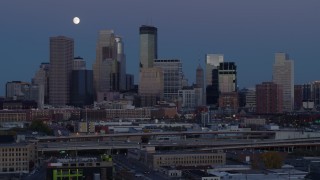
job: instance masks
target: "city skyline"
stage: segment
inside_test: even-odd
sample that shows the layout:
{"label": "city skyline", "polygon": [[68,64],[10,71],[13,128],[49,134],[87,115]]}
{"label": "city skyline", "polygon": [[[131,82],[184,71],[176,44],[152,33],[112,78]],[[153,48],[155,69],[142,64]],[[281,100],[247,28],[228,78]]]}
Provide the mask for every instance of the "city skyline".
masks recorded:
{"label": "city skyline", "polygon": [[[1,39],[0,46],[1,62],[0,95],[4,95],[5,83],[18,80],[30,82],[35,73],[42,62],[49,62],[49,37],[62,35],[75,39],[75,56],[81,56],[86,60],[89,70],[95,59],[95,48],[99,30],[111,29],[121,36],[125,45],[125,53],[127,57],[127,69],[129,74],[134,74],[136,84],[139,80],[138,76],[139,66],[139,27],[144,24],[150,24],[158,28],[158,58],[164,59],[169,58],[181,59],[184,73],[189,80],[189,84],[195,83],[196,68],[200,59],[201,64],[204,68],[205,54],[224,54],[225,61],[237,63],[238,69],[238,87],[253,87],[260,82],[272,80],[272,65],[274,61],[274,52],[287,52],[295,61],[295,84],[306,83],[320,79],[317,75],[318,60],[320,56],[317,50],[317,46],[320,42],[318,19],[320,14],[317,10],[320,6],[320,2],[314,1],[303,2],[296,0],[284,0],[280,1],[256,2],[252,0],[244,0],[240,3],[236,1],[203,1],[199,3],[195,1],[176,1],[148,2],[143,0],[120,2],[115,1],[105,2],[88,2],[80,0],[67,2],[62,7],[59,1],[51,2],[44,2],[30,1],[17,3],[16,1],[2,2],[0,9],[1,14],[0,21],[1,25],[0,34]],[[71,19],[78,15],[81,20],[80,24],[74,25]],[[118,8],[107,8],[112,6]]]}

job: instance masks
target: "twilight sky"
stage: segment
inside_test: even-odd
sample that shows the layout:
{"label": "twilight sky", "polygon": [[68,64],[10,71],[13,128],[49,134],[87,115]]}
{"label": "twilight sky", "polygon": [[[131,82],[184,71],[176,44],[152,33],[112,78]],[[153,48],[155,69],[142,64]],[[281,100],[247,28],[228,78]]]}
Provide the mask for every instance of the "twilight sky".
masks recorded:
{"label": "twilight sky", "polygon": [[[98,31],[104,29],[113,29],[117,35],[123,37],[127,59],[127,72],[135,75],[135,82],[138,82],[139,40],[138,27],[143,24],[155,25],[158,29],[158,58],[178,58],[182,60],[184,72],[188,79],[190,84],[195,81],[195,72],[199,58],[203,68],[205,53],[220,53],[225,55],[225,60],[236,62],[238,69],[238,87],[252,87],[259,82],[272,80],[272,67],[275,52],[287,52],[294,61],[295,65],[295,83],[300,84],[320,79],[320,52],[320,0],[314,0],[178,0],[54,0],[31,0],[25,1],[11,0],[0,2],[0,96],[5,94],[5,83],[9,81],[18,80],[30,82],[41,62],[49,62],[49,36],[64,35],[75,39],[75,56],[82,56],[87,62],[87,68],[92,70],[92,65],[95,58],[95,48]],[[79,25],[74,25],[71,19],[75,16],[80,17],[81,21]]]}

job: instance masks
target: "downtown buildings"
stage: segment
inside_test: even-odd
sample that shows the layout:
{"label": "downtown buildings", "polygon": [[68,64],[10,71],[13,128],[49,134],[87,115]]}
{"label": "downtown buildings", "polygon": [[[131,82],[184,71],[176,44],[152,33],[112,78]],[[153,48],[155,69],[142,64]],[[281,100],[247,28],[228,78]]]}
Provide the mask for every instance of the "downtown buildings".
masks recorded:
{"label": "downtown buildings", "polygon": [[207,105],[210,105],[214,107],[218,107],[223,110],[232,111],[237,111],[239,105],[238,101],[237,84],[237,65],[233,62],[224,62],[224,56],[221,54],[207,54],[206,57],[206,99]]}
{"label": "downtown buildings", "polygon": [[[182,67],[184,62],[180,59],[174,58],[164,58],[158,57],[158,30],[155,26],[142,25],[139,29],[140,46],[139,69],[139,86],[136,86],[136,91],[131,91],[134,95],[133,105],[137,107],[148,107],[156,105],[163,101],[174,103],[179,107],[192,107],[206,105],[214,109],[229,110],[236,112],[239,107],[243,107],[250,108],[250,112],[254,112],[256,95],[255,90],[245,92],[244,96],[240,98],[242,92],[238,91],[237,78],[237,66],[235,62],[226,62],[223,54],[206,54],[205,59],[205,65],[203,69],[200,64],[197,66],[195,77],[196,83],[189,87],[184,77]],[[91,70],[86,70],[86,63],[82,58],[78,57],[74,58],[74,44],[73,39],[64,36],[50,37],[50,63],[42,63],[29,86],[32,90],[23,89],[21,92],[32,92],[31,94],[38,94],[39,97],[33,96],[41,107],[45,104],[50,104],[54,106],[60,106],[71,105],[80,107],[91,104],[95,101],[99,102],[124,98],[121,94],[133,88],[133,75],[126,74],[126,56],[124,52],[124,43],[122,38],[115,34],[114,30],[101,30],[98,34],[96,45],[96,58]],[[283,111],[288,112],[292,111],[294,106],[293,83],[293,61],[289,59],[287,54],[283,53],[276,53],[273,69],[273,82],[281,87],[283,91]],[[295,109],[299,109],[303,103],[300,101],[313,101],[315,105],[320,104],[320,99],[317,93],[317,84],[315,81],[310,87],[310,97],[296,98],[297,104]],[[297,97],[302,93],[308,93],[308,90],[300,87],[300,91],[296,90]],[[24,94],[20,93],[15,95]]]}

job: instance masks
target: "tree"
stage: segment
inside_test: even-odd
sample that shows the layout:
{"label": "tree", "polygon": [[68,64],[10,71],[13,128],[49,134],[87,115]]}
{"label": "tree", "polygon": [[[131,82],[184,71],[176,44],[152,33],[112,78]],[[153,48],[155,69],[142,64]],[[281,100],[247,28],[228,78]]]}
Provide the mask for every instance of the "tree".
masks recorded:
{"label": "tree", "polygon": [[29,127],[30,130],[34,131],[43,132],[49,135],[52,135],[53,133],[52,129],[50,129],[47,125],[42,122],[44,121],[38,120],[34,120]]}
{"label": "tree", "polygon": [[281,168],[281,167],[283,163],[284,158],[283,157],[281,154],[281,153],[273,151],[269,151],[271,152],[268,152],[261,154],[261,158],[264,164],[265,168],[270,169],[276,169]]}
{"label": "tree", "polygon": [[146,144],[149,142],[149,137],[144,135],[142,136],[141,137],[141,143]]}
{"label": "tree", "polygon": [[74,126],[70,124],[67,124],[66,127],[70,132],[74,132]]}

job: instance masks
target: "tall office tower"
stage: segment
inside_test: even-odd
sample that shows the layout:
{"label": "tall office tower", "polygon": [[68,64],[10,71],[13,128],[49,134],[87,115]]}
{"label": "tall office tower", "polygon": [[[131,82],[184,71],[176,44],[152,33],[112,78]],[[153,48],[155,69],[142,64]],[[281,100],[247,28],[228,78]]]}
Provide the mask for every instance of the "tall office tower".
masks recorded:
{"label": "tall office tower", "polygon": [[303,85],[294,85],[294,109],[297,110],[301,109],[303,102]]}
{"label": "tall office tower", "polygon": [[44,105],[42,104],[49,104],[49,72],[50,64],[48,63],[41,63],[39,70],[36,73],[33,79],[32,80],[32,84],[34,85],[38,85],[39,87],[39,95],[40,101],[38,104],[38,108],[40,108]]}
{"label": "tall office tower", "polygon": [[196,70],[196,86],[197,88],[201,88],[202,90],[202,94],[201,105],[206,104],[204,103],[205,101],[205,97],[206,99],[205,95],[204,80],[204,73],[203,69],[200,64],[199,64]]}
{"label": "tall office tower", "polygon": [[113,82],[113,80],[119,80],[116,76],[118,68],[117,65],[117,44],[113,30],[101,30],[100,32],[99,30],[99,35],[96,47],[96,60],[93,65],[94,87],[96,98],[98,97],[98,94],[106,93],[108,92],[118,90],[112,85],[117,84],[119,84],[117,82]]}
{"label": "tall office tower", "polygon": [[223,54],[207,54],[206,57],[206,86],[212,85],[212,70],[214,69],[218,69],[219,64],[224,62],[224,58]]}
{"label": "tall office tower", "polygon": [[275,62],[273,66],[273,82],[282,86],[283,90],[283,111],[289,112],[293,110],[294,102],[294,64],[293,60],[290,60],[288,55],[285,53],[275,53]]}
{"label": "tall office tower", "polygon": [[73,70],[72,72],[71,91],[70,100],[70,104],[77,107],[82,107],[86,105],[90,105],[93,104],[93,95],[94,97],[93,88],[93,71],[91,70],[82,69],[78,70]]}
{"label": "tall office tower", "polygon": [[54,106],[63,105],[67,105],[70,101],[70,84],[71,80],[72,66],[74,55],[74,39],[62,36],[58,36],[56,37],[50,37],[50,58],[49,81],[49,103]]}
{"label": "tall office tower", "polygon": [[237,67],[234,62],[222,62],[224,63],[220,63],[218,71],[219,71],[219,92],[222,93],[226,93],[233,92],[237,91]]}
{"label": "tall office tower", "polygon": [[93,71],[91,70],[87,70],[86,67],[86,63],[84,59],[80,57],[76,57],[73,61],[73,67],[71,81],[71,85],[70,104],[77,107],[84,107],[82,106],[93,104],[93,98],[94,94],[93,89]]}
{"label": "tall office tower", "polygon": [[256,113],[261,114],[269,114],[282,113],[283,111],[283,104],[282,106],[283,100],[283,93],[281,85],[276,84],[272,82],[264,82],[261,84],[257,84],[256,87]]}
{"label": "tall office tower", "polygon": [[140,71],[142,67],[143,68],[151,68],[153,67],[154,59],[157,59],[157,28],[152,26],[150,26],[142,25],[139,30],[140,34]]}
{"label": "tall office tower", "polygon": [[135,89],[134,88],[134,75],[130,74],[126,74],[126,81],[125,85],[126,83],[126,88],[124,89],[129,90]]}
{"label": "tall office tower", "polygon": [[178,99],[178,91],[182,89],[182,62],[178,59],[155,59],[154,62],[154,67],[158,67],[162,69],[163,71],[164,81],[164,85],[163,96],[164,100],[172,102]]}
{"label": "tall office tower", "polygon": [[314,105],[315,107],[319,107],[320,105],[320,81],[315,81],[311,83],[312,87],[312,94]]}
{"label": "tall office tower", "polygon": [[73,66],[72,70],[85,70],[86,68],[86,64],[85,60],[81,57],[77,56],[79,57],[75,57],[73,60]]}
{"label": "tall office tower", "polygon": [[122,90],[129,90],[127,89],[126,88],[126,57],[124,53],[124,44],[121,37],[116,37],[115,40],[116,40],[117,48],[117,54],[118,70],[117,69],[119,76],[119,89]]}
{"label": "tall office tower", "polygon": [[303,84],[302,87],[302,94],[303,92],[302,98],[303,102],[311,101],[313,102],[312,87],[312,85],[310,84]]}
{"label": "tall office tower", "polygon": [[224,62],[220,64],[218,68],[218,74],[219,94],[219,98],[218,103],[219,101],[219,107],[223,109],[224,110],[231,112],[237,112],[239,106],[238,102],[237,83],[237,68],[234,62]]}
{"label": "tall office tower", "polygon": [[211,70],[211,84],[206,86],[206,104],[209,105],[216,105],[218,104],[219,94],[219,70],[216,68]]}
{"label": "tall office tower", "polygon": [[204,73],[203,69],[200,64],[199,64],[196,70],[196,85],[199,89],[200,88],[204,89]]}
{"label": "tall office tower", "polygon": [[220,63],[222,63],[224,62],[224,58],[223,54],[206,54],[206,60],[205,58],[206,68],[206,78],[205,83],[206,91],[205,89],[206,104],[211,105],[216,105],[218,104],[219,92],[219,69]]}
{"label": "tall office tower", "polygon": [[139,87],[139,95],[141,99],[141,106],[144,107],[152,106],[156,104],[159,101],[163,99],[164,83],[164,78],[163,71],[162,69],[158,67],[153,67],[155,68],[142,68],[140,74],[140,79],[141,81]]}
{"label": "tall office tower", "polygon": [[302,107],[306,109],[307,109],[311,110],[310,109],[314,108],[315,103],[314,92],[314,88],[313,83],[309,83],[307,84],[303,84],[302,87]]}

